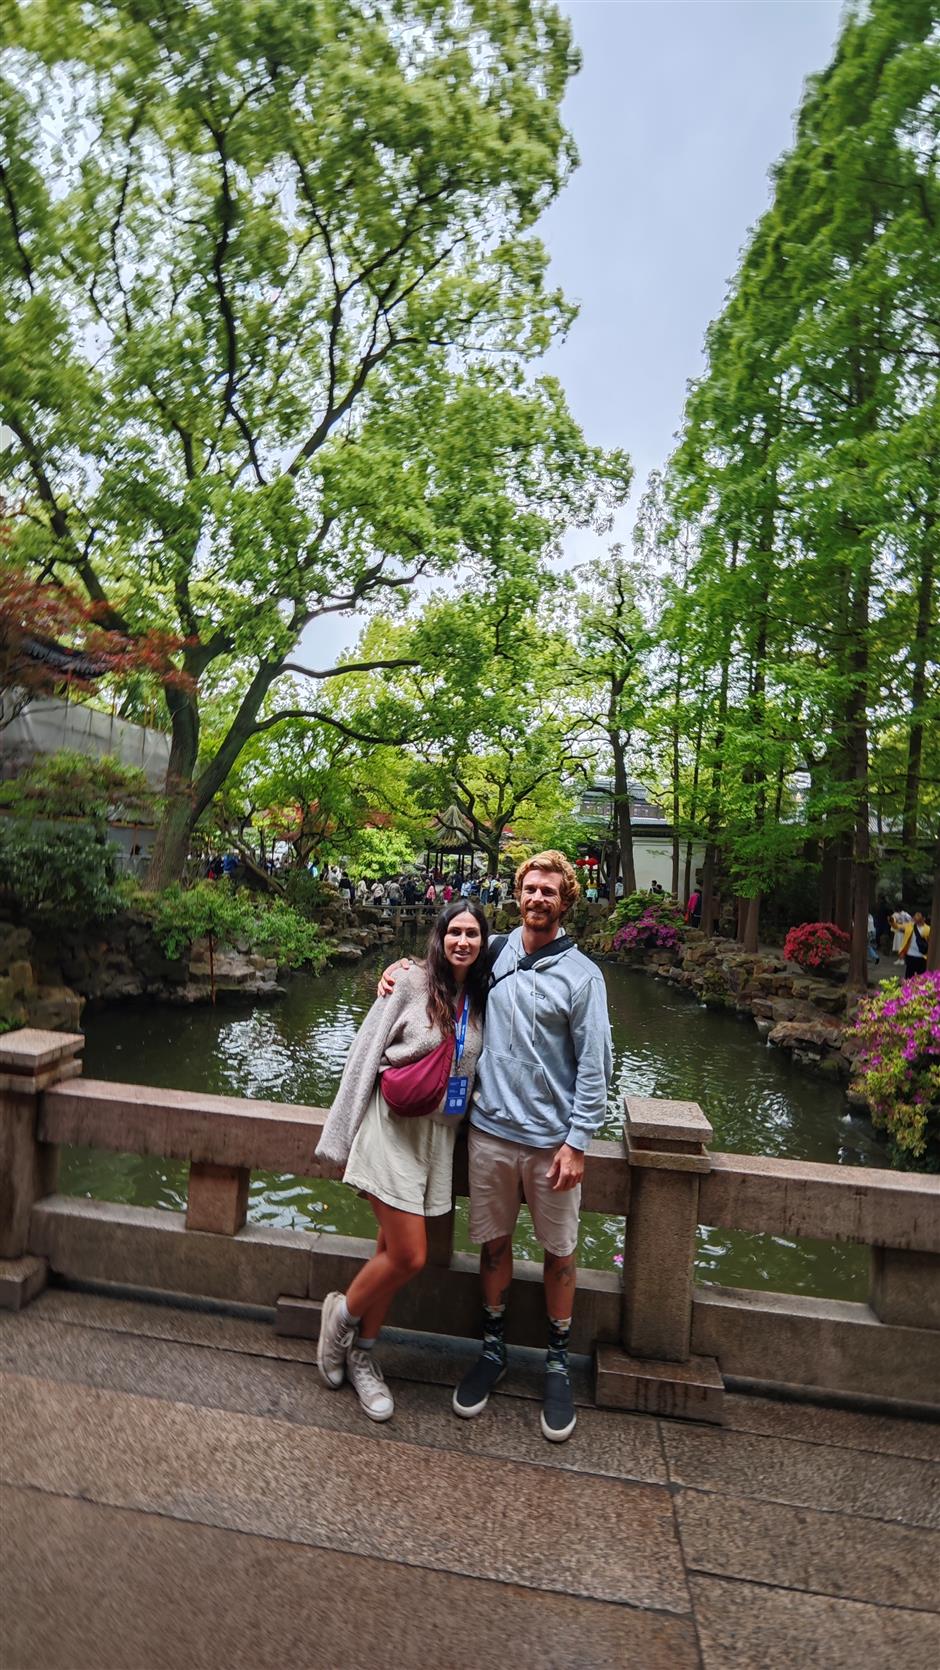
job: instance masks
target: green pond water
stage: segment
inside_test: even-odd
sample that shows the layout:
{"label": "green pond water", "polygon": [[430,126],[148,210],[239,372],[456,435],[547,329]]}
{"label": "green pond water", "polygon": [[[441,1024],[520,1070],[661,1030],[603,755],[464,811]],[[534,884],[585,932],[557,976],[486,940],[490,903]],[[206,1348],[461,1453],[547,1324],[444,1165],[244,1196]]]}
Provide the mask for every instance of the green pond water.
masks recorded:
{"label": "green pond water", "polygon": [[[762,1044],[752,1022],[703,1009],[682,992],[611,965],[605,968],[612,1024],[615,1066],[605,1135],[619,1135],[624,1093],[697,1100],[715,1129],[715,1149],[855,1165],[883,1165],[884,1155],[866,1122],[849,1114],[842,1091]],[[354,1032],[373,999],[379,964],[371,962],[292,980],[286,999],[265,1006],[184,1008],[141,1003],[87,1014],[84,1074],[95,1078],[329,1106]],[[866,1249],[701,1228],[696,1261],[700,1281],[862,1300],[868,1291]],[[71,1148],[63,1154],[60,1188],[69,1193],[178,1211],[185,1209],[187,1166],[149,1157]],[[282,1227],[367,1235],[375,1228],[368,1205],[341,1184],[258,1172],[252,1174],[249,1218]],[[586,1266],[609,1268],[619,1261],[624,1220],[584,1214],[578,1260]],[[515,1237],[517,1257],[539,1257],[525,1208]],[[458,1203],[456,1245],[469,1248],[466,1200]]]}

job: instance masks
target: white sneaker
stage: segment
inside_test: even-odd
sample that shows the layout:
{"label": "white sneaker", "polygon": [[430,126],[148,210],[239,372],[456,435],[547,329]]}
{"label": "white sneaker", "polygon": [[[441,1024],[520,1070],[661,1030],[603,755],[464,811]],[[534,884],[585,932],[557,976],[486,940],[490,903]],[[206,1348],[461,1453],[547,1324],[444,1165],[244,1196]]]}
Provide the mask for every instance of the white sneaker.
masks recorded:
{"label": "white sneaker", "polygon": [[381,1370],[370,1351],[363,1351],[353,1347],[347,1352],[346,1367],[349,1379],[357,1394],[363,1410],[370,1419],[380,1422],[390,1419],[394,1412],[394,1402]]}
{"label": "white sneaker", "polygon": [[322,1304],[320,1331],[317,1348],[317,1361],[320,1374],[325,1384],[333,1389],[339,1388],[345,1377],[347,1352],[355,1340],[355,1327],[343,1323],[341,1308],[344,1296],[337,1291],[327,1295]]}

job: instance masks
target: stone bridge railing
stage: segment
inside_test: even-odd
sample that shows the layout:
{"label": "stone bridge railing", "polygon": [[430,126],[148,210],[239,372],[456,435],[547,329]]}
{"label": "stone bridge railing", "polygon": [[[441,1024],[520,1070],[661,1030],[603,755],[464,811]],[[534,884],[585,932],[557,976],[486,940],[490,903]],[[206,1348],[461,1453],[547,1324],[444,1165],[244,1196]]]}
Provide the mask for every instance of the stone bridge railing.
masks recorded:
{"label": "stone bridge railing", "polygon": [[[587,1154],[582,1209],[624,1219],[623,1271],[580,1270],[572,1344],[577,1351],[596,1351],[598,1403],[720,1421],[725,1385],[923,1413],[940,1413],[940,1178],[708,1151],[712,1129],[696,1104],[627,1097],[623,1141],[595,1141]],[[281,1332],[315,1336],[325,1292],[345,1286],[372,1243],[329,1233],[285,1230],[245,1222],[251,1169],[306,1176],[330,1175],[313,1158],[323,1113],[307,1107],[82,1079],[79,1036],[24,1029],[0,1038],[0,1305],[17,1309],[53,1278],[268,1308]],[[868,1304],[694,1284],[695,1230],[698,1224],[862,1244],[872,1249]],[[65,1143],[189,1162],[188,1211],[180,1213],[66,1197],[55,1192],[56,1150]],[[397,1299],[390,1319],[397,1326],[453,1335],[475,1334],[479,1304],[476,1259],[453,1251],[453,1215],[432,1222],[429,1266]],[[540,1268],[518,1263],[507,1332],[519,1344],[541,1344],[545,1333]],[[454,1193],[466,1193],[466,1152],[459,1144]]]}

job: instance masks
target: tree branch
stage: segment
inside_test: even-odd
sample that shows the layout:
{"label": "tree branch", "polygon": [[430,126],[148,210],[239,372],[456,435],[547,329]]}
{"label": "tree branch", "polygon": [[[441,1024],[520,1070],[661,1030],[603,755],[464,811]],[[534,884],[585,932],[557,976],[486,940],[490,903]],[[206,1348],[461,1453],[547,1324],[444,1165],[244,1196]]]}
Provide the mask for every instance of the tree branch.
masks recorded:
{"label": "tree branch", "polygon": [[420,661],[404,658],[340,665],[327,670],[316,670],[303,667],[289,661],[282,665],[276,677],[280,677],[283,673],[292,672],[317,680],[324,680],[341,676],[347,673],[353,673],[416,667],[421,665]]}
{"label": "tree branch", "polygon": [[15,201],[7,172],[0,162],[0,183],[10,216],[13,237],[30,293],[35,293],[33,278],[34,269],[22,240],[22,235]]}
{"label": "tree branch", "polygon": [[379,735],[363,732],[322,710],[308,709],[285,709],[266,719],[255,723],[251,729],[250,735],[260,734],[289,719],[308,719],[331,727],[348,739],[375,746],[403,746],[411,740],[410,732],[399,735]]}

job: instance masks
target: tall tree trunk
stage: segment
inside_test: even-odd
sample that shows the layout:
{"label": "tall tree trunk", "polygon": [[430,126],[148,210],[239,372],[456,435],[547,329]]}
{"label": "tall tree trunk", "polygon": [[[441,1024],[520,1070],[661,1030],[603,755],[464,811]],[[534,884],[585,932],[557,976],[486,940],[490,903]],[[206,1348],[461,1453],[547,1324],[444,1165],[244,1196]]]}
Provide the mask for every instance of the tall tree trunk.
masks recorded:
{"label": "tall tree trunk", "polygon": [[852,624],[853,647],[850,662],[853,677],[847,708],[848,743],[855,804],[855,826],[851,878],[852,937],[848,983],[851,988],[865,990],[868,982],[868,917],[871,901],[869,767],[867,711],[869,674],[868,642],[871,575],[871,553],[867,548],[862,555],[853,595]]}
{"label": "tall tree trunk", "polygon": [[925,517],[916,623],[908,654],[911,671],[910,722],[902,820],[903,870],[902,875],[902,901],[905,909],[913,911],[917,903],[917,877],[914,867],[916,851],[924,730],[924,704],[926,693],[926,674],[934,592],[935,558],[933,531],[936,518],[932,512]]}
{"label": "tall tree trunk", "polygon": [[[700,693],[699,713],[696,732],[689,814],[690,823],[693,827],[698,813],[698,799],[701,765],[701,754],[704,725],[704,688]],[[682,903],[686,906],[692,890],[692,877],[693,839],[691,834],[687,842],[684,869]]]}
{"label": "tall tree trunk", "polygon": [[743,937],[743,947],[746,952],[757,952],[759,943],[759,925],[761,898],[762,894],[758,893],[747,900],[747,909]]}
{"label": "tall tree trunk", "polygon": [[676,675],[673,697],[673,721],[671,734],[672,746],[672,855],[671,890],[673,897],[679,899],[680,842],[679,829],[680,807],[679,779],[680,747],[679,709],[683,671],[683,659],[681,653],[677,660]]}
{"label": "tall tree trunk", "polygon": [[172,686],[165,692],[172,723],[171,748],[165,783],[163,812],[149,861],[148,887],[159,889],[179,880],[184,869],[194,822],[193,775],[199,746],[199,714],[195,694]]}
{"label": "tall tree trunk", "polygon": [[837,858],[835,845],[831,839],[824,837],[820,844],[820,868],[818,906],[818,920],[833,923],[836,919],[836,874]]}
{"label": "tall tree trunk", "polygon": [[710,937],[714,928],[715,894],[716,847],[713,842],[707,842],[705,849],[701,895],[701,929]]}
{"label": "tall tree trunk", "polygon": [[637,891],[632,825],[629,800],[629,788],[625,762],[625,755],[622,732],[615,729],[609,733],[614,763],[614,790],[618,835],[620,848],[620,864],[625,897]]}
{"label": "tall tree trunk", "polygon": [[935,971],[940,969],[940,839],[938,839],[934,855],[934,867],[931,912],[931,932],[928,942],[927,971]]}
{"label": "tall tree trunk", "polygon": [[852,921],[852,864],[851,837],[847,834],[841,834],[836,842],[835,865],[835,891],[833,921],[846,932],[851,933]]}
{"label": "tall tree trunk", "polygon": [[607,856],[607,895],[609,904],[613,908],[617,901],[617,886],[619,866],[619,850],[613,838],[605,849]]}
{"label": "tall tree trunk", "polygon": [[[715,876],[717,861],[717,838],[721,823],[720,797],[723,767],[722,752],[724,741],[728,699],[730,659],[730,642],[726,641],[722,649],[721,671],[715,735],[713,744],[714,756],[708,811],[708,832],[702,888],[702,928],[711,936],[715,911]],[[736,572],[739,542],[736,536],[731,545],[729,572]]]}
{"label": "tall tree trunk", "polygon": [[[181,878],[195,824],[226,780],[247,741],[255,733],[257,717],[266,694],[278,673],[278,664],[261,663],[221,744],[195,780],[194,776],[199,744],[199,716],[195,690],[172,686],[164,692],[172,721],[172,742],[166,782],[166,798],[164,812],[151,856],[147,885],[156,890]],[[200,651],[195,650],[191,659],[197,664]]]}

